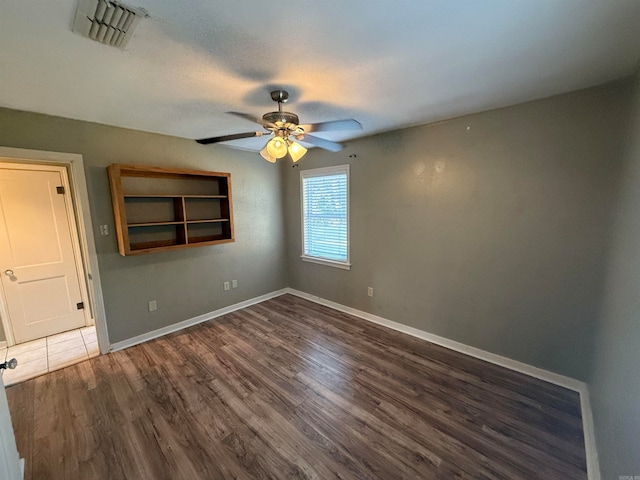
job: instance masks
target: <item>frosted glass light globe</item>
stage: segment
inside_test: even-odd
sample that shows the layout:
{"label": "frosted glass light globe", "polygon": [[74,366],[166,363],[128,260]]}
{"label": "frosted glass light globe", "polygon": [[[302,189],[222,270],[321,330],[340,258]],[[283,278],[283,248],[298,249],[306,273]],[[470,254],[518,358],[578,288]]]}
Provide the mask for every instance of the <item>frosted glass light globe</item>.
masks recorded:
{"label": "frosted glass light globe", "polygon": [[276,158],[281,158],[285,156],[287,152],[287,145],[284,139],[280,137],[275,137],[268,142],[266,147],[268,153],[272,156]]}

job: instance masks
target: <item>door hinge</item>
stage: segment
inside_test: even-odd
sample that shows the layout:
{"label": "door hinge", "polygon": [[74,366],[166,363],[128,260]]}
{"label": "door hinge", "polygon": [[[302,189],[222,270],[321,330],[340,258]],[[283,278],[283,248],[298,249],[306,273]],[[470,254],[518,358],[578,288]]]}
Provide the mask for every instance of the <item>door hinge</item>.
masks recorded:
{"label": "door hinge", "polygon": [[65,194],[65,187],[63,186],[57,186],[56,188],[57,194]]}
{"label": "door hinge", "polygon": [[81,302],[77,303],[77,309],[79,310],[84,309],[84,302]]}

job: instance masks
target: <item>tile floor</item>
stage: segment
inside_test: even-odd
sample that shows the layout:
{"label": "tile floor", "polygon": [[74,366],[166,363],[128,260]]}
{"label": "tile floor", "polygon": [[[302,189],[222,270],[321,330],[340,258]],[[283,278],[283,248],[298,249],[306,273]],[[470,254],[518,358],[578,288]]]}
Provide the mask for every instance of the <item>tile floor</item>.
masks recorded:
{"label": "tile floor", "polygon": [[3,379],[5,386],[7,386],[27,380],[46,373],[66,367],[98,355],[99,351],[95,328],[92,326],[74,330],[12,346],[7,349],[0,349],[0,363],[8,359],[15,358],[19,361],[17,368],[13,370],[3,370]]}

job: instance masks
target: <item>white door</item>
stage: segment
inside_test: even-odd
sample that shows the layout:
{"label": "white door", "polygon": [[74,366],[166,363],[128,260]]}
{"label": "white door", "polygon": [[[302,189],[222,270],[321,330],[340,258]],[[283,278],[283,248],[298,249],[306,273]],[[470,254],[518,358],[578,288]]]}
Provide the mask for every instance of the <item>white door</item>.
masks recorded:
{"label": "white door", "polygon": [[17,449],[13,430],[4,386],[1,375],[0,376],[0,478],[10,480],[20,480],[23,478],[21,465]]}
{"label": "white door", "polygon": [[14,164],[0,164],[0,276],[3,294],[15,342],[19,343],[84,326],[86,322],[82,304],[83,300],[77,258],[72,237],[75,233],[75,223],[68,213],[69,192],[61,192],[67,182],[64,167]]}

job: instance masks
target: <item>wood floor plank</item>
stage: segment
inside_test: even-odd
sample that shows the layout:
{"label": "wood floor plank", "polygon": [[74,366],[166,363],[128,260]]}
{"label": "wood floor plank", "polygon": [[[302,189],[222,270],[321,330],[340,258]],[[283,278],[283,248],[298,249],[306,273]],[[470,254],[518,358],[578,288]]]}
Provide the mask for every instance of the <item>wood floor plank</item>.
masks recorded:
{"label": "wood floor plank", "polygon": [[6,389],[19,451],[26,460],[25,479],[194,479],[334,479],[583,480],[587,479],[580,402],[577,393],[385,328],[291,295],[285,295],[128,349],[92,359]]}

